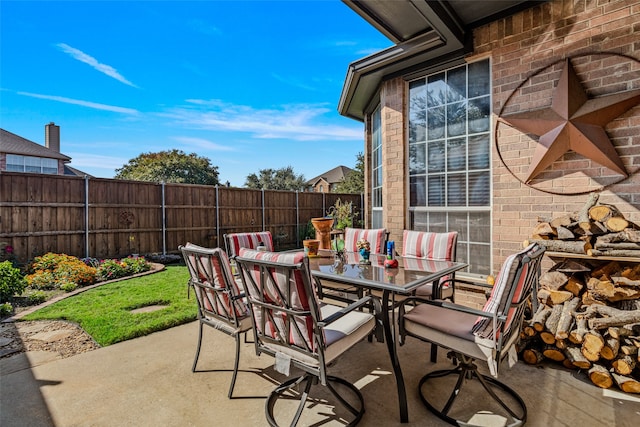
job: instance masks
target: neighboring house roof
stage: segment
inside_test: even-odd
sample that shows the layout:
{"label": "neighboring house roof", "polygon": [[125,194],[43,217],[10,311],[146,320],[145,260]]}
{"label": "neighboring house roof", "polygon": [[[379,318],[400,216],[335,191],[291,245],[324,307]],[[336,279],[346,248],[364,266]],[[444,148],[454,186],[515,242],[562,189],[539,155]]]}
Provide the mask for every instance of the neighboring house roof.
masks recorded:
{"label": "neighboring house roof", "polygon": [[330,184],[337,183],[343,180],[352,170],[352,169],[345,166],[339,166],[307,181],[305,185],[311,186],[315,185],[319,181],[323,179]]}
{"label": "neighboring house roof", "polygon": [[481,1],[453,0],[434,1],[422,0],[389,1],[385,0],[342,0],[345,4],[397,45],[350,63],[338,105],[338,110],[341,115],[363,121],[367,108],[376,103],[380,82],[388,76],[394,75],[399,72],[410,72],[413,67],[424,67],[424,63],[431,63],[435,66],[442,64],[453,66],[463,62],[463,54],[472,49],[472,33],[473,29],[502,17],[510,15],[549,0],[485,0]]}
{"label": "neighboring house roof", "polygon": [[81,177],[87,176],[91,178],[93,178],[93,176],[68,165],[64,164],[64,175],[69,176],[83,176]]}
{"label": "neighboring house roof", "polygon": [[64,160],[66,162],[71,161],[71,158],[61,153],[16,135],[3,129],[0,129],[0,152],[11,154],[31,156],[41,157]]}

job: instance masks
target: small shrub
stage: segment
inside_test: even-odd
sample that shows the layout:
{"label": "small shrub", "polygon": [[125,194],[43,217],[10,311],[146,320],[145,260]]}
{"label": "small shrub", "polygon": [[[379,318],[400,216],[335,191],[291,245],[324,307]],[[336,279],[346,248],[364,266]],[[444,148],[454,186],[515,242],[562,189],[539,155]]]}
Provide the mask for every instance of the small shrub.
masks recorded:
{"label": "small shrub", "polygon": [[150,270],[150,266],[144,257],[129,257],[121,260],[121,263],[125,269],[127,275],[131,275],[141,273]]}
{"label": "small shrub", "polygon": [[121,262],[117,260],[113,259],[108,259],[103,261],[97,270],[97,274],[98,280],[103,281],[115,279],[126,276],[127,274],[125,268]]}
{"label": "small shrub", "polygon": [[0,317],[4,317],[9,315],[13,312],[13,308],[11,304],[7,302],[5,303],[0,304]]}
{"label": "small shrub", "polygon": [[29,269],[34,272],[27,276],[27,281],[30,287],[37,289],[53,289],[60,288],[60,285],[66,283],[74,283],[78,286],[86,286],[95,282],[96,278],[96,269],[87,265],[78,258],[64,254],[47,253],[47,254],[35,258]]}
{"label": "small shrub", "polygon": [[8,302],[14,295],[21,295],[26,286],[26,282],[20,270],[13,266],[12,262],[7,260],[0,263],[0,303]]}
{"label": "small shrub", "polygon": [[25,277],[29,287],[33,289],[48,290],[55,289],[56,285],[55,277],[52,271],[44,270],[36,270],[35,272]]}
{"label": "small shrub", "polygon": [[70,292],[76,289],[77,289],[78,285],[76,283],[72,282],[65,282],[59,285],[60,289],[66,292]]}
{"label": "small shrub", "polygon": [[42,303],[46,301],[47,299],[47,295],[44,291],[36,290],[38,291],[33,291],[29,292],[26,296],[27,304],[30,305],[37,305]]}

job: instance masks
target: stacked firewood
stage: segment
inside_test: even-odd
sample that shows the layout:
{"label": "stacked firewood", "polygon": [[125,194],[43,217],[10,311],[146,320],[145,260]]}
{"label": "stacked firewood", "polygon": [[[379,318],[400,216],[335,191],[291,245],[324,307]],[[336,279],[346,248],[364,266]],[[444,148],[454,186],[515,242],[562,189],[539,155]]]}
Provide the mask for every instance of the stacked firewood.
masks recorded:
{"label": "stacked firewood", "polygon": [[537,242],[545,246],[548,251],[582,254],[595,256],[640,257],[640,226],[626,219],[615,206],[607,204],[598,204],[598,193],[592,193],[580,211],[552,218],[538,218],[538,224],[533,231],[531,239],[524,243]]}
{"label": "stacked firewood", "polygon": [[[535,364],[547,359],[561,363],[568,368],[584,370],[594,384],[605,389],[616,385],[624,392],[640,393],[640,263],[627,259],[640,256],[640,229],[623,217],[615,207],[608,205],[597,205],[597,196],[591,196],[585,208],[561,220],[557,218],[541,222],[533,233],[532,240],[537,241],[551,251],[586,255],[581,258],[559,257],[560,261],[540,277],[540,286],[537,294],[538,308],[524,327],[519,348],[521,357],[526,363]],[[607,254],[607,261],[596,258]]]}

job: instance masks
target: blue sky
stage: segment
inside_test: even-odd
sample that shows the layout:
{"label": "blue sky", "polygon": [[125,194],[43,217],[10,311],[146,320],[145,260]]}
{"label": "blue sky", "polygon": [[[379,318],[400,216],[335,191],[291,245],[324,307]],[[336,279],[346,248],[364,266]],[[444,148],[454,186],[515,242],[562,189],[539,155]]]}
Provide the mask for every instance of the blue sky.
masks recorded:
{"label": "blue sky", "polygon": [[115,170],[142,153],[178,149],[209,158],[218,169],[221,183],[228,181],[234,186],[243,186],[247,175],[263,169],[291,166],[308,180],[338,165],[353,167],[358,153],[363,151],[363,123],[338,115],[337,106],[349,63],[393,44],[339,0],[290,1],[0,1],[0,128],[44,145],[44,125],[54,121],[61,129],[61,152],[73,158],[71,165],[96,177],[113,178]]}

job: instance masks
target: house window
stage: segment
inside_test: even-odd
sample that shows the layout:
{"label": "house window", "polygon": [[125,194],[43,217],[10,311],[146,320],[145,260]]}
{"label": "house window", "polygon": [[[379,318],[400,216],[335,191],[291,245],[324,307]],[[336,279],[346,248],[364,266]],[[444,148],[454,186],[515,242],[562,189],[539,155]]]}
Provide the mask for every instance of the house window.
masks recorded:
{"label": "house window", "polygon": [[372,215],[372,219],[371,228],[382,228],[383,219],[382,186],[382,146],[381,123],[381,110],[379,106],[372,114],[372,140],[371,161]]}
{"label": "house window", "polygon": [[410,82],[409,87],[409,176],[410,198],[410,227],[415,230],[438,232],[458,231],[457,260],[469,263],[468,273],[488,275],[491,267],[490,232],[491,175],[490,164],[490,65],[488,59],[445,70]]}
{"label": "house window", "polygon": [[11,154],[7,154],[6,161],[6,170],[12,172],[26,172],[33,173],[54,174],[58,174],[58,162],[56,159],[17,155]]}

